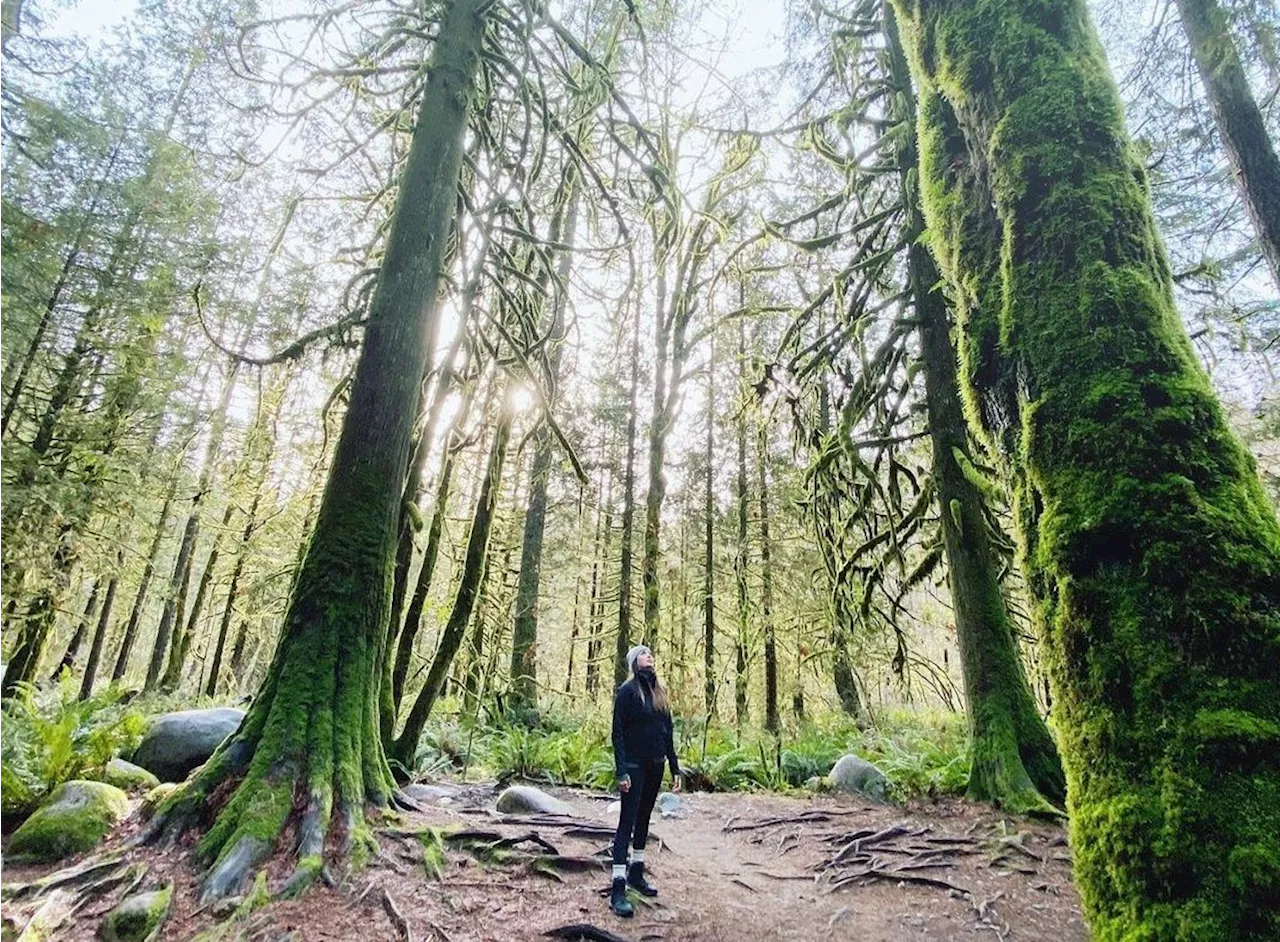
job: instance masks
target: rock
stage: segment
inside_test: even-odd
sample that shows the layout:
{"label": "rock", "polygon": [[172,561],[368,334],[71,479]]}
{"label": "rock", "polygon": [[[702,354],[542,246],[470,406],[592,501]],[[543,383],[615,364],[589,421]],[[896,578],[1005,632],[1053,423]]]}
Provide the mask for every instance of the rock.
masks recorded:
{"label": "rock", "polygon": [[842,757],[837,761],[828,777],[832,790],[839,793],[856,794],[879,801],[887,801],[887,781],[884,775],[876,766],[856,755],[850,754]]}
{"label": "rock", "polygon": [[403,793],[411,800],[421,804],[440,804],[449,803],[458,795],[458,789],[448,786],[444,786],[421,783],[413,783],[404,787]]}
{"label": "rock", "polygon": [[667,818],[677,815],[681,810],[682,804],[679,796],[671,792],[662,792],[657,796],[656,803],[662,818]]}
{"label": "rock", "polygon": [[9,853],[43,861],[56,860],[91,849],[97,845],[116,822],[128,814],[129,804],[127,795],[117,787],[101,782],[74,780],[59,785],[44,803],[14,834],[8,849]]}
{"label": "rock", "polygon": [[172,900],[172,883],[159,889],[135,894],[126,898],[107,914],[99,928],[99,937],[105,942],[143,942],[152,936],[168,916]]}
{"label": "rock", "polygon": [[510,786],[498,796],[496,808],[500,813],[533,813],[571,815],[575,812],[570,805],[537,788],[529,786]]}
{"label": "rock", "polygon": [[117,757],[108,761],[102,774],[100,780],[128,792],[135,793],[147,792],[160,785],[159,779],[146,769]]}
{"label": "rock", "polygon": [[205,762],[222,742],[237,729],[245,714],[242,710],[224,707],[218,708],[174,712],[152,718],[143,739],[132,756],[132,762],[154,774],[160,781],[181,782],[195,768]]}
{"label": "rock", "polygon": [[161,803],[179,787],[176,783],[161,783],[152,788],[141,798],[138,809],[140,817],[145,821],[151,818]]}

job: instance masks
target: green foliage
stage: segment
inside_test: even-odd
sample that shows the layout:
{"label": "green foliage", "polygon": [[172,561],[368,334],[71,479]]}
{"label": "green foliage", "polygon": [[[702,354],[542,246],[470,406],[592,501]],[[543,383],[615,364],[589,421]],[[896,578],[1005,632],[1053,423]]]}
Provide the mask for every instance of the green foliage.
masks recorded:
{"label": "green foliage", "polygon": [[[793,735],[777,740],[762,731],[750,731],[740,736],[731,728],[713,727],[705,732],[700,721],[677,722],[677,747],[683,765],[697,771],[717,791],[784,790],[803,787],[811,778],[825,776],[841,756],[852,752],[876,764],[887,776],[891,796],[899,800],[963,794],[968,782],[970,754],[967,727],[961,714],[887,710],[876,727],[864,731],[843,715],[807,723]],[[540,726],[509,725],[477,727],[471,737],[470,768],[499,779],[518,778],[537,782],[610,790],[615,784],[609,730],[600,716],[576,725],[569,718],[552,715]],[[418,751],[420,771],[439,774],[464,766],[468,730],[450,721],[428,727]]]}
{"label": "green foliage", "polygon": [[113,755],[131,750],[141,738],[145,727],[144,717],[135,706],[125,704],[122,691],[113,687],[85,701],[77,700],[78,684],[65,671],[57,685],[22,685],[14,698],[5,702],[3,710],[4,737],[0,747],[0,783],[3,793],[0,804],[4,817],[22,818],[30,814],[57,785],[101,770]]}

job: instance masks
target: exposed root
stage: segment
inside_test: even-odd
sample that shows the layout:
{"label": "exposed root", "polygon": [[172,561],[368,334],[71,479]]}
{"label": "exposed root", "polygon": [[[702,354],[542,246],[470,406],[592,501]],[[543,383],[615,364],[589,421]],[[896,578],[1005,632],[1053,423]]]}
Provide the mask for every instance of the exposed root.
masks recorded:
{"label": "exposed root", "polygon": [[381,892],[381,899],[383,907],[396,929],[401,942],[411,942],[412,934],[408,921],[401,913],[389,892],[384,887]]}

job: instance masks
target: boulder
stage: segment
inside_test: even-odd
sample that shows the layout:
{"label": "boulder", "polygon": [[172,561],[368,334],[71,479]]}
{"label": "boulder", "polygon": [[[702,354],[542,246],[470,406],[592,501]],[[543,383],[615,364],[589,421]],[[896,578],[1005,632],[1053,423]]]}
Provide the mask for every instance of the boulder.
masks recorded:
{"label": "boulder", "polygon": [[162,782],[181,782],[195,768],[204,763],[221,743],[238,728],[245,714],[241,709],[224,707],[218,708],[182,711],[160,715],[151,719],[144,737],[132,756],[132,762],[151,772]]}
{"label": "boulder", "polygon": [[147,792],[161,784],[158,778],[146,769],[117,757],[108,761],[102,774],[100,780],[128,792],[135,793]]}
{"label": "boulder", "polygon": [[854,754],[849,754],[839,758],[828,777],[831,789],[838,793],[855,794],[882,802],[887,800],[887,780],[882,772],[873,764]]}
{"label": "boulder", "polygon": [[160,889],[129,895],[107,914],[100,926],[98,933],[103,942],[143,942],[153,936],[169,914],[172,900],[172,884],[167,884]]}
{"label": "boulder", "polygon": [[498,796],[496,807],[499,812],[508,814],[523,813],[571,815],[575,812],[570,805],[537,788],[529,786],[510,786]]}
{"label": "boulder", "polygon": [[458,795],[458,789],[453,787],[420,783],[413,783],[404,787],[403,793],[411,800],[421,804],[432,804],[449,803]]}
{"label": "boulder", "polygon": [[74,780],[59,785],[40,808],[14,833],[8,849],[9,853],[41,861],[57,860],[94,848],[117,822],[129,812],[128,796],[117,787],[101,782]]}
{"label": "boulder", "polygon": [[682,802],[677,794],[670,792],[662,792],[657,796],[656,803],[662,818],[666,818],[678,815],[682,807]]}

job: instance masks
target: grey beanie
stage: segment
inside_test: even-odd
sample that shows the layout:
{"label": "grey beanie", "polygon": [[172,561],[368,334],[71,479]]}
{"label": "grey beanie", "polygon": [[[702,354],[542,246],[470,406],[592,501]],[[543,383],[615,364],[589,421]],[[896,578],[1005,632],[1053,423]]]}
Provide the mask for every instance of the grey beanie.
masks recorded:
{"label": "grey beanie", "polygon": [[628,671],[633,672],[636,659],[643,654],[652,654],[651,648],[642,644],[634,646],[627,651],[626,660]]}

